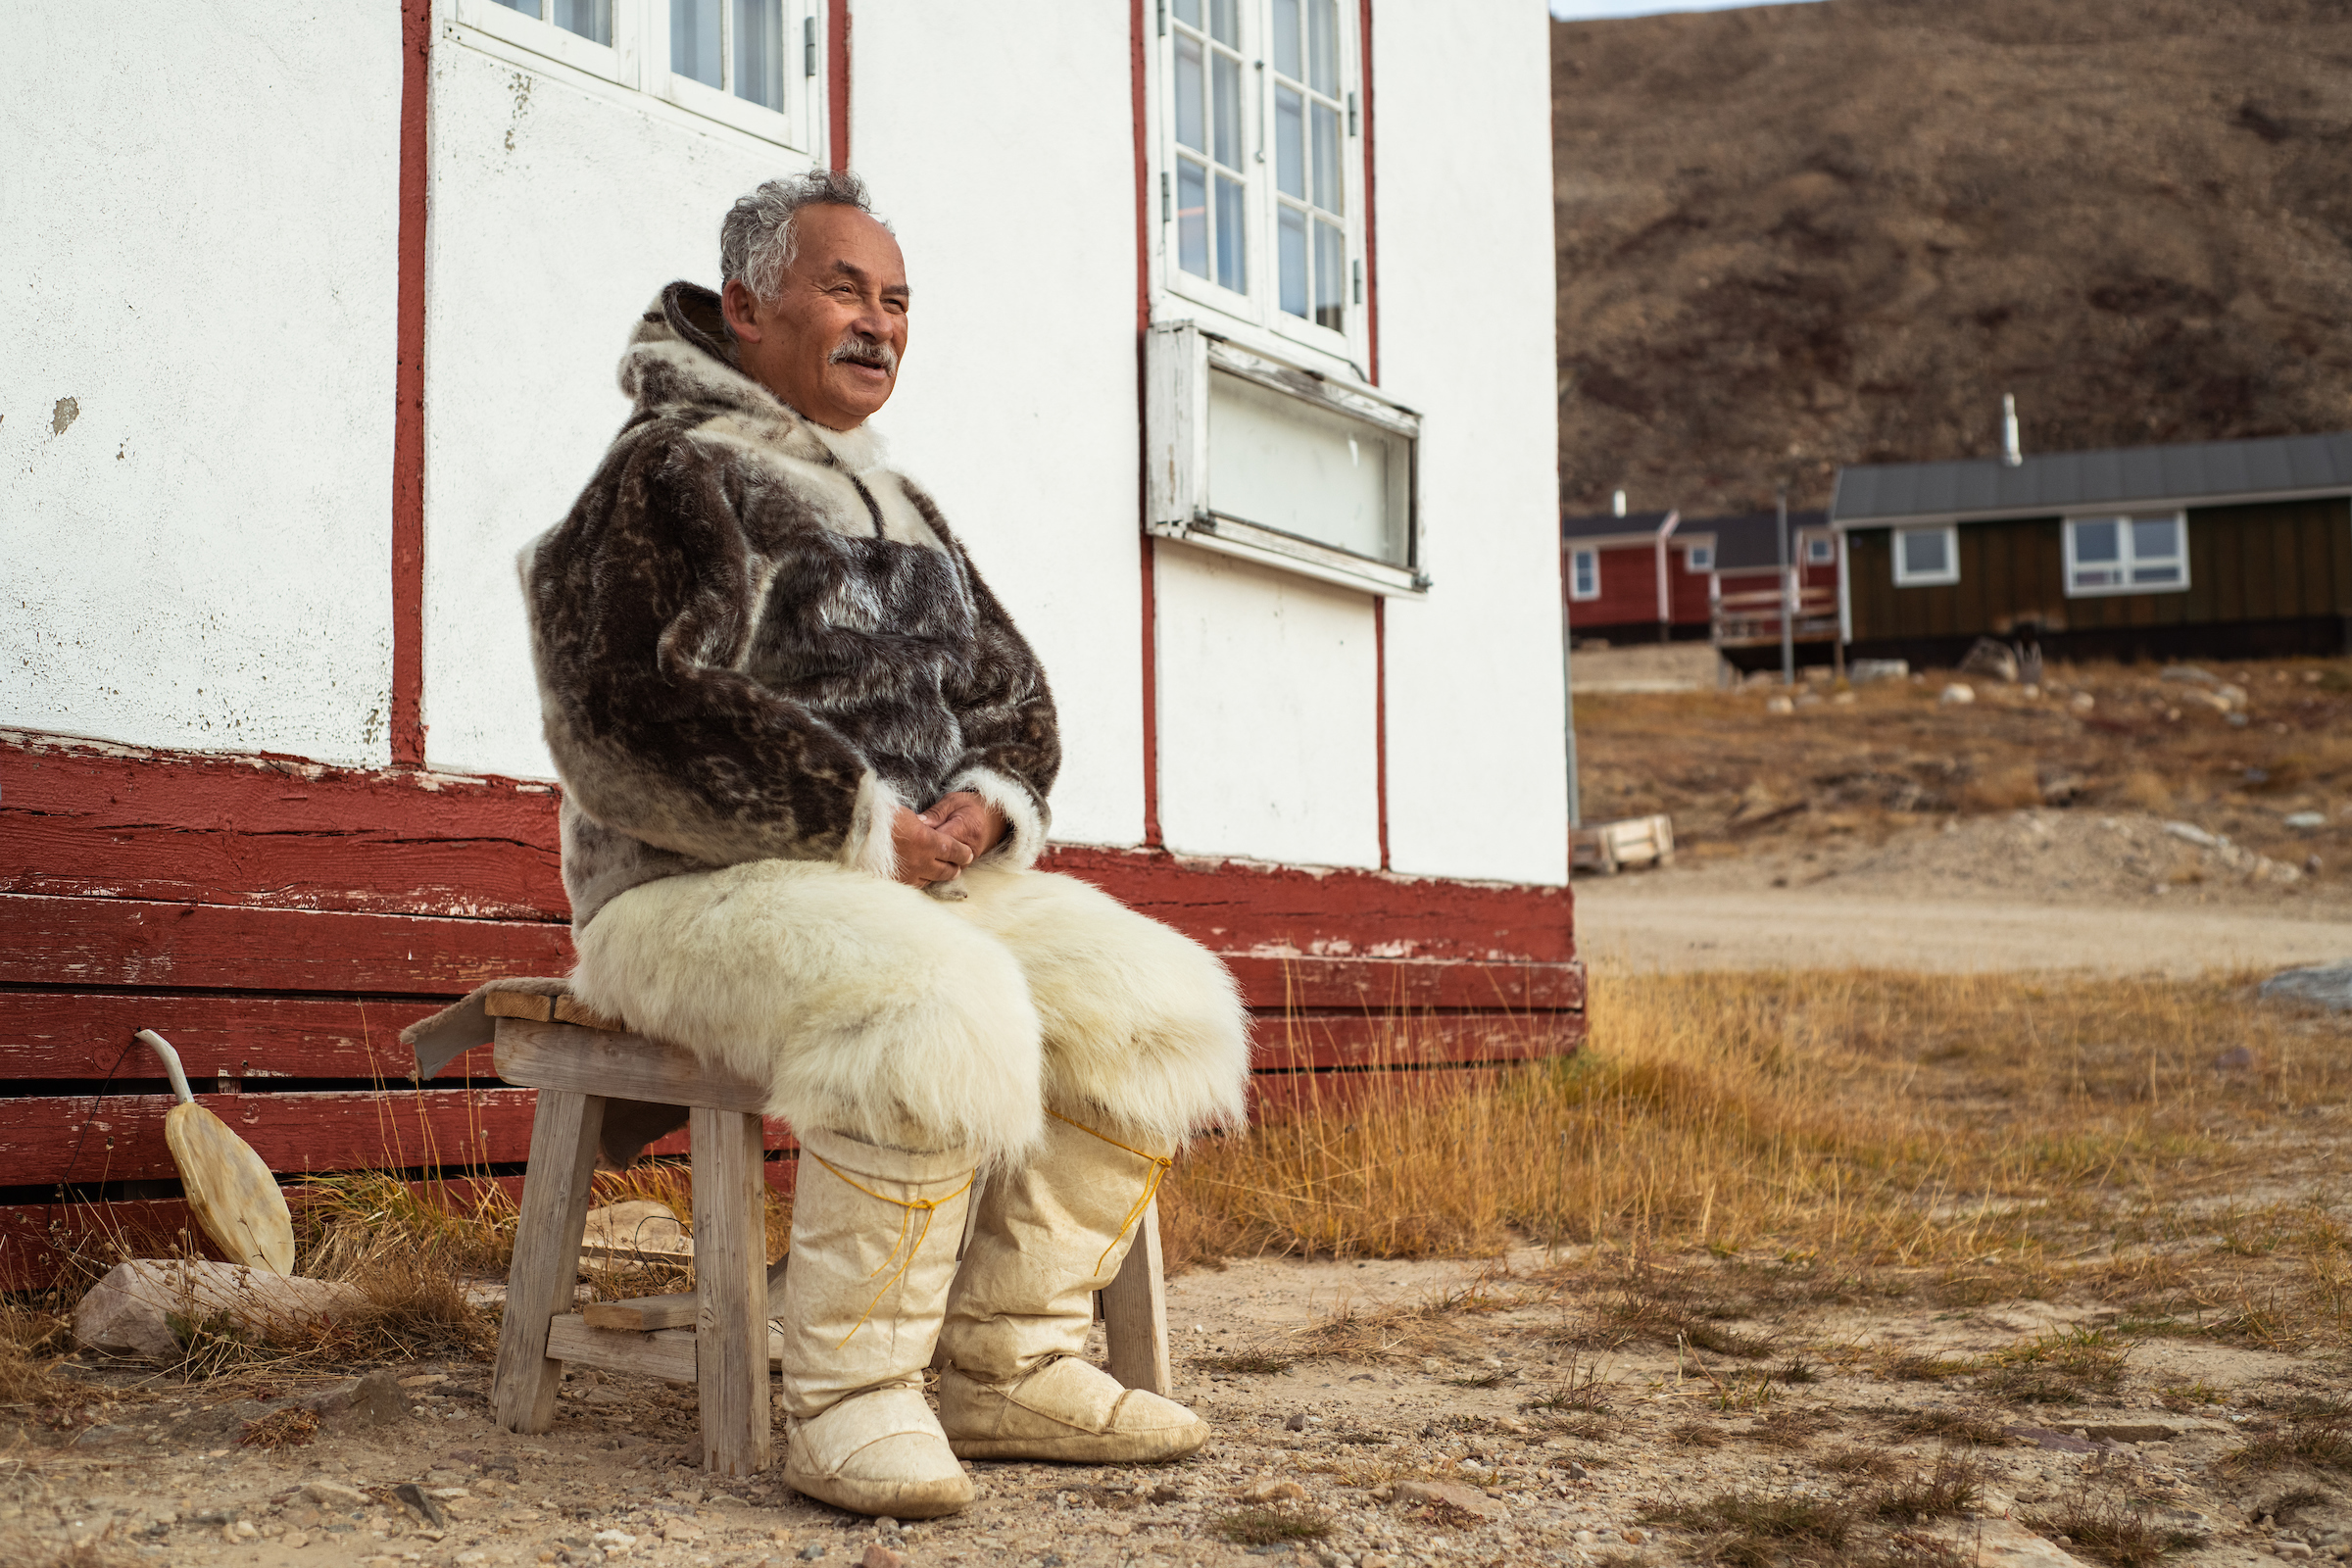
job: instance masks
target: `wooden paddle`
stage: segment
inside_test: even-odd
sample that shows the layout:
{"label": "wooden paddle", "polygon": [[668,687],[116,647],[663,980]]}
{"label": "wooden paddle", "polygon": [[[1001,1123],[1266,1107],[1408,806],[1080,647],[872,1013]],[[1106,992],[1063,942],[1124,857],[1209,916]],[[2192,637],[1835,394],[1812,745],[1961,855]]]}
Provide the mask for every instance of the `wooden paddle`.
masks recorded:
{"label": "wooden paddle", "polygon": [[215,1115],[195,1103],[176,1051],[156,1032],[142,1029],[135,1038],[156,1052],[166,1068],[179,1102],[166,1114],[165,1132],[168,1145],[180,1171],[188,1203],[203,1230],[230,1260],[288,1276],[293,1272],[295,1250],[289,1208],[271,1173],[259,1155]]}

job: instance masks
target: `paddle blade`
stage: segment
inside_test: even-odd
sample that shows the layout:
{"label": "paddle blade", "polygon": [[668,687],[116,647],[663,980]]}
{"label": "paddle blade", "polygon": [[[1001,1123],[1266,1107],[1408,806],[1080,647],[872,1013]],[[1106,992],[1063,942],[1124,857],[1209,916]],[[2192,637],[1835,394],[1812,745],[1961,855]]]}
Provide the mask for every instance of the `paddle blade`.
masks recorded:
{"label": "paddle blade", "polygon": [[200,1226],[230,1261],[288,1275],[293,1272],[295,1252],[290,1211],[273,1177],[260,1156],[212,1112],[195,1103],[180,1103],[168,1112],[165,1123],[166,1140],[181,1174],[188,1201]]}

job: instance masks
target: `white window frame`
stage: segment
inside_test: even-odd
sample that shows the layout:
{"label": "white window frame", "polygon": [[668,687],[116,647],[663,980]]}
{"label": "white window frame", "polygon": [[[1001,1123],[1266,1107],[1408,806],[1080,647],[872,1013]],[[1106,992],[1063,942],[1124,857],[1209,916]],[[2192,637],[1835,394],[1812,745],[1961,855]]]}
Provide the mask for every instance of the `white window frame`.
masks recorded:
{"label": "white window frame", "polygon": [[[2065,517],[2063,526],[2064,590],[2066,598],[2113,597],[2186,592],[2190,586],[2190,564],[2185,511],[2131,514],[2130,513],[2101,513]],[[2078,526],[2089,522],[2114,522],[2118,524],[2119,557],[2112,566],[2123,580],[2113,584],[2079,584]],[[2142,564],[2136,557],[2132,522],[2170,520],[2177,534],[2178,556],[2155,558]],[[2179,580],[2155,584],[2132,581],[2133,569],[2143,564],[2178,564],[2180,568]]]}
{"label": "white window frame", "polygon": [[1687,547],[1685,551],[1687,571],[1693,574],[1706,573],[1713,571],[1713,548],[1711,544],[1695,543]]}
{"label": "white window frame", "polygon": [[[1176,196],[1175,21],[1170,0],[1155,0],[1158,22],[1152,88],[1153,187],[1159,199],[1158,239],[1152,250],[1159,298],[1219,316],[1250,330],[1235,335],[1279,355],[1285,342],[1330,356],[1340,364],[1358,368],[1369,360],[1368,281],[1365,275],[1360,7],[1338,0],[1339,103],[1344,106],[1340,159],[1346,211],[1343,228],[1347,250],[1346,328],[1337,331],[1281,310],[1276,243],[1278,208],[1286,199],[1276,191],[1271,0],[1238,0],[1245,66],[1244,168],[1250,180],[1246,198],[1245,291],[1237,292],[1182,270],[1177,253]],[[1312,161],[1311,114],[1305,157]],[[1210,330],[1225,331],[1225,322],[1211,322]]]}
{"label": "white window frame", "polygon": [[1805,565],[1822,565],[1832,564],[1836,559],[1836,542],[1832,535],[1815,533],[1805,537],[1802,560]]}
{"label": "white window frame", "polygon": [[[1889,539],[1894,586],[1899,587],[1929,586],[1956,584],[1960,579],[1956,524],[1944,524],[1926,527],[1898,527],[1891,530]],[[1902,541],[1906,534],[1937,532],[1944,536],[1946,565],[1942,570],[1928,572],[1910,572],[1906,567]]]}
{"label": "white window frame", "polygon": [[[1269,358],[1185,321],[1155,325],[1147,340],[1146,447],[1148,529],[1151,534],[1391,598],[1424,599],[1433,584],[1420,565],[1423,555],[1418,488],[1420,415],[1372,388],[1318,373],[1309,368]],[[1392,504],[1401,506],[1402,564],[1371,558],[1210,510],[1208,395],[1213,374],[1232,375],[1321,412],[1348,419],[1403,443],[1405,476],[1401,495],[1392,491]]]}
{"label": "white window frame", "polygon": [[[1570,552],[1569,585],[1571,601],[1579,603],[1596,601],[1601,597],[1600,553],[1597,547],[1584,546],[1572,546]],[[1580,587],[1580,574],[1589,568],[1590,588]]]}
{"label": "white window frame", "polygon": [[[783,0],[783,110],[774,110],[669,71],[670,0],[612,0],[612,43],[605,46],[494,0],[455,0],[461,40],[479,47],[490,39],[509,47],[486,50],[504,59],[515,50],[556,62],[634,93],[661,100],[701,121],[719,123],[758,139],[814,156],[821,153],[825,130],[826,63],[823,0]],[[731,67],[734,0],[722,0],[722,28]]]}

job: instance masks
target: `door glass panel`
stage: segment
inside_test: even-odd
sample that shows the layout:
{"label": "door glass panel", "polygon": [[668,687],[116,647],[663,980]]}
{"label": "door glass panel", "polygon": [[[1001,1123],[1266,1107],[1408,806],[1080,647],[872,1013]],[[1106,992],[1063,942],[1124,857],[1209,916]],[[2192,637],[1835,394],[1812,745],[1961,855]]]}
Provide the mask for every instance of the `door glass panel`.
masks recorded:
{"label": "door glass panel", "polygon": [[1340,154],[1340,124],[1337,110],[1319,103],[1313,106],[1313,134],[1315,177],[1313,199],[1324,210],[1335,213],[1344,211]]}
{"label": "door glass panel", "polygon": [[1277,184],[1282,193],[1302,198],[1307,194],[1305,189],[1303,133],[1303,99],[1296,89],[1278,86],[1275,91],[1275,129]]}
{"label": "door glass panel", "polygon": [[1178,21],[1195,27],[1201,26],[1201,0],[1173,0],[1173,11]]}
{"label": "door glass panel", "polygon": [[1207,183],[1204,168],[1188,158],[1178,160],[1176,215],[1178,257],[1181,270],[1204,278],[1211,276],[1209,262]]}
{"label": "door glass panel", "polygon": [[1219,175],[1216,180],[1217,201],[1216,221],[1217,280],[1222,286],[1237,292],[1247,292],[1246,264],[1246,225],[1245,205],[1246,187],[1242,181]]}
{"label": "door glass panel", "polygon": [[1306,0],[1309,32],[1307,49],[1309,85],[1318,92],[1337,96],[1339,92],[1338,42],[1338,21],[1336,0]]}
{"label": "door glass panel", "polygon": [[498,3],[534,19],[543,19],[541,0],[497,0]]}
{"label": "door glass panel", "polygon": [[784,108],[782,0],[736,0],[735,28],[735,95],[778,112]]}
{"label": "door glass panel", "polygon": [[[549,0],[547,19],[560,27],[599,44],[612,44],[612,0]],[[536,12],[534,5],[528,8]]]}
{"label": "door glass panel", "polygon": [[670,68],[672,73],[716,88],[724,86],[721,74],[721,22],[722,0],[670,0],[671,34],[670,41]]}
{"label": "door glass panel", "polygon": [[1299,0],[1274,0],[1272,8],[1272,56],[1274,69],[1284,75],[1297,79],[1303,78],[1300,61]]}
{"label": "door glass panel", "polygon": [[1226,45],[1238,47],[1240,42],[1239,12],[1239,0],[1210,0],[1210,33],[1215,40]]}
{"label": "door glass panel", "polygon": [[1346,265],[1344,235],[1339,226],[1318,220],[1314,225],[1315,253],[1315,304],[1314,318],[1318,324],[1336,330],[1344,330],[1344,318]]}
{"label": "door glass panel", "polygon": [[1176,138],[1181,145],[1202,152],[1208,151],[1204,126],[1202,45],[1196,39],[1180,34],[1175,42],[1175,93]]}
{"label": "door glass panel", "polygon": [[2076,560],[2083,564],[2120,562],[2121,544],[2119,524],[2113,519],[2078,522],[2075,526]]}
{"label": "door glass panel", "polygon": [[1219,53],[1211,56],[1215,93],[1215,155],[1218,162],[1230,168],[1240,168],[1243,162],[1241,63],[1233,57]]}
{"label": "door glass panel", "polygon": [[1283,206],[1279,211],[1278,222],[1279,301],[1282,311],[1303,318],[1308,314],[1307,251],[1304,214],[1294,208]]}

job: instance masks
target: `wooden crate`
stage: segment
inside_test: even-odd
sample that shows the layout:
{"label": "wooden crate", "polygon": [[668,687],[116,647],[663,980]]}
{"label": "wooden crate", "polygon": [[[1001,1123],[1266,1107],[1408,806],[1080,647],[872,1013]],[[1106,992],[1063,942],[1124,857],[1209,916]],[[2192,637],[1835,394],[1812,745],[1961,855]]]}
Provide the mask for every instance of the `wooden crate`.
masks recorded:
{"label": "wooden crate", "polygon": [[1628,865],[1671,865],[1675,854],[1671,818],[1663,813],[1617,820],[1575,830],[1572,839],[1572,868],[1611,875]]}

